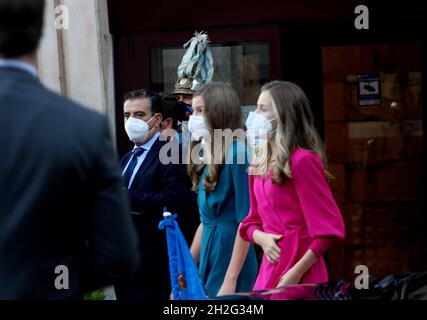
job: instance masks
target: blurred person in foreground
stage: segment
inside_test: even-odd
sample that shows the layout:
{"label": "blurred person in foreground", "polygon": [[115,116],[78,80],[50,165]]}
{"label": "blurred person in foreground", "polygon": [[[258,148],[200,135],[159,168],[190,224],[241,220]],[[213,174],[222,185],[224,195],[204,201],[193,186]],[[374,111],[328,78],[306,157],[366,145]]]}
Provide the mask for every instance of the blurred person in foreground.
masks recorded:
{"label": "blurred person in foreground", "polygon": [[0,299],[79,299],[84,293],[110,285],[117,281],[131,277],[138,262],[136,243],[136,234],[128,214],[128,203],[121,176],[120,168],[111,141],[106,119],[102,116],[86,109],[45,89],[38,80],[35,66],[36,52],[41,37],[45,4],[43,0],[0,0],[0,147],[2,154],[0,171]]}

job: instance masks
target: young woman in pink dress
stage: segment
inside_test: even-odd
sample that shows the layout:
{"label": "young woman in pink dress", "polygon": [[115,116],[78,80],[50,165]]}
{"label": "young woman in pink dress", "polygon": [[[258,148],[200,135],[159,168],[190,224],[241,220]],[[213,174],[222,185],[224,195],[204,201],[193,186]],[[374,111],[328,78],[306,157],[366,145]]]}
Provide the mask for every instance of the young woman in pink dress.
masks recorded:
{"label": "young woman in pink dress", "polygon": [[326,161],[321,141],[314,126],[314,120],[308,100],[301,88],[290,82],[276,81],[263,86],[256,111],[250,114],[247,121],[248,136],[262,138],[261,132],[265,133],[264,138],[249,169],[250,211],[242,223],[240,233],[243,239],[256,243],[262,248],[264,253],[259,273],[253,290],[267,290],[290,285],[328,282],[328,276],[324,260],[322,256],[335,239],[343,239],[345,235],[344,223],[327,181],[328,173],[325,167]]}

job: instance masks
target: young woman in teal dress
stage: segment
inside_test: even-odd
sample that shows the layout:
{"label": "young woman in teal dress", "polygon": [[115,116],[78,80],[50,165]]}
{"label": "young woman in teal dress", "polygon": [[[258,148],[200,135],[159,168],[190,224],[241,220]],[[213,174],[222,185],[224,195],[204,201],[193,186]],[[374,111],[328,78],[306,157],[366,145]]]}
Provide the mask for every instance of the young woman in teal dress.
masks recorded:
{"label": "young woman in teal dress", "polygon": [[193,114],[190,118],[189,127],[193,140],[190,150],[189,173],[193,182],[193,190],[197,192],[201,223],[195,235],[191,248],[191,252],[195,260],[199,265],[199,272],[208,292],[209,297],[213,297],[251,290],[257,275],[257,261],[254,249],[250,243],[242,239],[239,234],[240,224],[249,212],[248,161],[248,154],[245,147],[245,133],[242,127],[242,118],[239,100],[234,90],[228,85],[221,83],[210,83],[195,94],[193,100]]}

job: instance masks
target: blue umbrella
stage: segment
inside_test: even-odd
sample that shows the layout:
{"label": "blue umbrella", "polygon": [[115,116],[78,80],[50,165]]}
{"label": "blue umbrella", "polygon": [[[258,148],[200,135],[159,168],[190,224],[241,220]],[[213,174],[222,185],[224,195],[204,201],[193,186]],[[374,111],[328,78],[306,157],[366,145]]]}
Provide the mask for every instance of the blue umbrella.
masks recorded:
{"label": "blue umbrella", "polygon": [[162,230],[166,229],[167,242],[168,248],[169,264],[172,292],[173,296],[175,300],[203,300],[207,299],[207,294],[198,273],[198,269],[183,235],[176,221],[177,215],[173,215],[165,210],[164,215],[164,220],[160,222],[159,229]]}

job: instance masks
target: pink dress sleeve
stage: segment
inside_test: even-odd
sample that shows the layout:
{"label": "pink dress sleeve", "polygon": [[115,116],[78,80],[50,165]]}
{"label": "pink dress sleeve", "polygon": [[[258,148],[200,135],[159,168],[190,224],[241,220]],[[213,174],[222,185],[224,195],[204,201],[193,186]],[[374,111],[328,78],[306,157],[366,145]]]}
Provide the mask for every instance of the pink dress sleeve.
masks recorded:
{"label": "pink dress sleeve", "polygon": [[309,234],[314,240],[310,247],[317,256],[321,256],[327,249],[332,244],[332,240],[338,238],[343,239],[345,236],[345,228],[342,216],[333,196],[327,181],[322,160],[314,153],[305,152],[292,159],[292,170],[293,179],[299,200],[306,222]]}
{"label": "pink dress sleeve", "polygon": [[333,243],[336,238],[334,237],[318,237],[314,239],[309,247],[318,258],[322,256],[328,249]]}
{"label": "pink dress sleeve", "polygon": [[259,215],[258,210],[258,206],[256,198],[254,192],[254,176],[249,174],[249,185],[250,207],[249,213],[243,221],[240,228],[240,235],[245,241],[254,242],[253,235],[254,231],[259,230],[263,231],[261,218]]}

